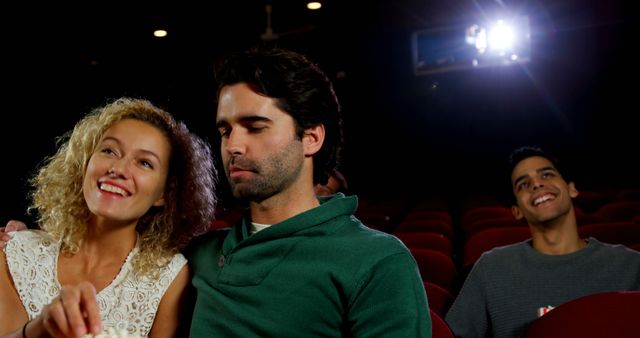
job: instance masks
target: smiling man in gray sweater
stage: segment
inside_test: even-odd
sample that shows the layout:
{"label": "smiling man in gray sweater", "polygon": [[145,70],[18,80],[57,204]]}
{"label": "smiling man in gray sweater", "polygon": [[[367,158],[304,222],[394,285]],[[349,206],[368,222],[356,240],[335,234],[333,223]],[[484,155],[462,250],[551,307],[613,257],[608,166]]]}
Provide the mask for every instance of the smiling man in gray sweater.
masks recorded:
{"label": "smiling man in gray sweater", "polygon": [[578,193],[573,182],[567,183],[560,173],[557,161],[541,149],[532,147],[523,147],[515,150],[510,157],[511,169],[511,183],[515,199],[512,211],[517,219],[526,218],[532,238],[523,242],[494,249],[484,253],[471,270],[459,294],[446,316],[446,320],[456,337],[477,337],[512,338],[522,336],[529,324],[546,311],[565,302],[590,294],[609,291],[640,290],[640,253],[622,246],[602,243],[593,238],[581,239],[578,234],[576,218],[572,200]]}

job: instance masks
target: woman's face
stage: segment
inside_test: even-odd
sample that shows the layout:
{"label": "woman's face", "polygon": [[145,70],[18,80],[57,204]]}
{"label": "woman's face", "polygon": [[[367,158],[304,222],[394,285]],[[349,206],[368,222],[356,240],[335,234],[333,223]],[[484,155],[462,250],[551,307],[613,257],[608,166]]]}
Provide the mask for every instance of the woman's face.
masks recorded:
{"label": "woman's face", "polygon": [[90,212],[99,219],[120,223],[135,224],[153,206],[164,206],[164,191],[169,169],[171,147],[168,138],[158,129],[149,123],[133,119],[125,119],[116,123],[106,130],[90,158],[84,177],[83,193]]}

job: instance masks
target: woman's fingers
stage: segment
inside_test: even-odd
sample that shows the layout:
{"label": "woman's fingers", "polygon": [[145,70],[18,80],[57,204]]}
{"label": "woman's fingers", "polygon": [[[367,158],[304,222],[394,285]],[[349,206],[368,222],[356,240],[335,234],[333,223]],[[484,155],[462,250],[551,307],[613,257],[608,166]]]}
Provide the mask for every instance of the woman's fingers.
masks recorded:
{"label": "woman's fingers", "polygon": [[44,319],[43,324],[51,336],[80,337],[88,333],[97,334],[101,331],[101,323],[100,314],[96,298],[96,291],[92,284],[88,282],[83,282],[74,286],[64,286],[61,290],[59,296],[54,299],[51,304],[47,305],[43,313]]}
{"label": "woman's fingers", "polygon": [[70,327],[65,313],[64,306],[60,298],[56,298],[50,304],[46,306],[43,312],[44,319],[43,322],[44,326],[52,337],[67,337],[72,336]]}
{"label": "woman's fingers", "polygon": [[19,231],[27,229],[27,228],[26,224],[20,221],[15,220],[11,220],[9,221],[8,221],[6,226],[5,229],[6,232]]}
{"label": "woman's fingers", "polygon": [[88,332],[82,313],[81,307],[82,295],[82,290],[75,286],[73,287],[63,287],[59,296],[62,302],[64,308],[64,312],[70,328],[76,337],[80,337]]}
{"label": "woman's fingers", "polygon": [[7,222],[6,227],[0,227],[0,249],[4,250],[7,243],[12,237],[10,233],[14,231],[18,231],[27,229],[25,223],[15,220],[11,220]]}
{"label": "woman's fingers", "polygon": [[98,307],[95,288],[91,283],[87,282],[79,283],[81,312],[82,317],[85,321],[87,331],[93,334],[97,334],[102,331],[99,307]]}

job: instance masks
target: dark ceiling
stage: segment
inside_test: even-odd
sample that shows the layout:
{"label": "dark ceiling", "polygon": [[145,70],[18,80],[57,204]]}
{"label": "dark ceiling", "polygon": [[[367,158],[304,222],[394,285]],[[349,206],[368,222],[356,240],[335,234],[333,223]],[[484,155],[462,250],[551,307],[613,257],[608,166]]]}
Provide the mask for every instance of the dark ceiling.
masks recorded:
{"label": "dark ceiling", "polygon": [[[359,1],[328,0],[318,12],[307,11],[304,1],[292,0],[255,1],[175,2],[145,6],[141,3],[105,1],[73,6],[25,4],[1,11],[4,110],[2,143],[8,146],[2,171],[11,183],[2,215],[8,217],[22,212],[26,190],[24,182],[41,159],[55,148],[54,137],[67,131],[82,114],[112,98],[124,95],[146,97],[163,106],[188,123],[192,129],[215,143],[212,66],[215,59],[230,51],[260,45],[286,47],[305,53],[322,67],[334,81],[343,106],[346,137],[343,170],[360,194],[391,193],[426,195],[460,195],[472,190],[495,189],[505,179],[499,167],[510,149],[521,144],[540,144],[571,160],[586,185],[638,185],[636,113],[638,67],[631,46],[633,14],[621,0],[462,1],[390,0]],[[477,20],[507,11],[530,16],[532,58],[529,64],[415,76],[412,70],[410,36],[415,31]],[[266,41],[260,39],[266,28],[265,4],[272,5],[272,28],[278,39]],[[170,35],[162,40],[150,36],[154,28],[167,28]]]}

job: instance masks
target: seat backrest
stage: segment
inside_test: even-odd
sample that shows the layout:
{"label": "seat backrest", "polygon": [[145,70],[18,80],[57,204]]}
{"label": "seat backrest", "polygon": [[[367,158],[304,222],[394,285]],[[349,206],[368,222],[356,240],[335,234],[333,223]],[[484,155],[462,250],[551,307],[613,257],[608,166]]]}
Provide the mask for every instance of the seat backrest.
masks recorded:
{"label": "seat backrest", "polygon": [[451,215],[448,212],[431,210],[410,210],[405,216],[402,220],[441,220],[448,223],[452,223]]}
{"label": "seat backrest", "polygon": [[640,291],[623,291],[619,292],[607,292],[588,295],[568,302],[558,306],[532,323],[526,331],[525,338],[543,338],[577,337],[584,338],[599,337],[615,338],[640,337],[640,331],[638,321],[640,317]]}
{"label": "seat backrest", "polygon": [[640,188],[636,188],[628,187],[627,188],[623,188],[617,191],[616,195],[615,193],[615,198],[619,200],[640,200]]}
{"label": "seat backrest", "polygon": [[356,217],[360,213],[364,214],[373,213],[384,214],[391,220],[395,222],[402,215],[410,208],[409,202],[403,198],[385,197],[374,198],[370,197],[368,198],[359,198],[358,203],[358,208],[356,211]]}
{"label": "seat backrest", "polygon": [[463,196],[461,200],[461,211],[463,214],[468,210],[480,207],[493,206],[504,206],[504,203],[500,201],[497,197],[491,194],[481,193],[469,193]]}
{"label": "seat backrest", "polygon": [[511,214],[509,217],[493,218],[483,219],[477,220],[469,224],[465,229],[465,238],[468,238],[474,234],[483,230],[494,228],[511,227],[518,226],[527,227],[527,223],[524,221],[515,219]]}
{"label": "seat backrest", "polygon": [[523,241],[531,237],[531,235],[528,227],[516,226],[514,227],[507,227],[486,229],[474,234],[470,237],[469,237],[464,246],[463,266],[471,266],[484,252],[494,248]]}
{"label": "seat backrest", "polygon": [[627,222],[606,222],[590,224],[579,227],[578,231],[581,238],[593,237],[603,242],[614,244],[619,244],[630,245],[640,243],[640,224],[629,221]]}
{"label": "seat backrest", "polygon": [[430,310],[431,321],[432,325],[432,338],[455,338],[451,330],[444,319],[434,311]]}
{"label": "seat backrest", "polygon": [[451,240],[441,233],[431,232],[402,232],[394,234],[409,248],[426,248],[439,251],[449,256],[452,256],[452,245]]}
{"label": "seat backrest", "polygon": [[578,196],[573,199],[574,206],[578,207],[588,213],[593,212],[600,208],[603,205],[610,202],[611,198],[602,192],[585,190],[580,189]]}
{"label": "seat backrest", "polygon": [[468,210],[463,213],[461,217],[461,225],[462,229],[466,232],[467,227],[472,223],[481,219],[500,218],[513,218],[513,216],[510,208],[501,206],[485,206],[481,207],[476,207]]}
{"label": "seat backrest", "polygon": [[450,211],[449,205],[447,200],[443,198],[425,199],[424,198],[416,200],[414,205],[411,209],[412,211],[416,211],[420,210],[425,211],[439,211],[449,213]]}
{"label": "seat backrest", "polygon": [[451,291],[457,274],[457,269],[451,257],[435,250],[423,248],[410,248],[409,250],[415,259],[423,280],[429,282],[439,285],[449,291]]}
{"label": "seat backrest", "polygon": [[588,224],[605,222],[610,221],[596,212],[586,212],[579,207],[574,206],[575,215],[578,226],[582,226]]}
{"label": "seat backrest", "polygon": [[436,284],[426,281],[424,283],[430,309],[434,311],[439,315],[444,318],[446,314],[454,300],[453,294],[444,288]]}
{"label": "seat backrest", "polygon": [[609,220],[618,221],[630,221],[636,216],[640,215],[640,201],[631,200],[627,201],[618,201],[612,202],[605,204],[597,210],[597,214]]}
{"label": "seat backrest", "polygon": [[390,216],[382,212],[368,211],[362,211],[358,210],[355,215],[362,223],[368,227],[385,232],[389,232],[391,219]]}
{"label": "seat backrest", "polygon": [[447,238],[452,239],[453,235],[453,228],[451,224],[441,220],[407,220],[403,221],[394,228],[393,233],[397,234],[403,232],[431,232],[440,233],[446,236]]}

